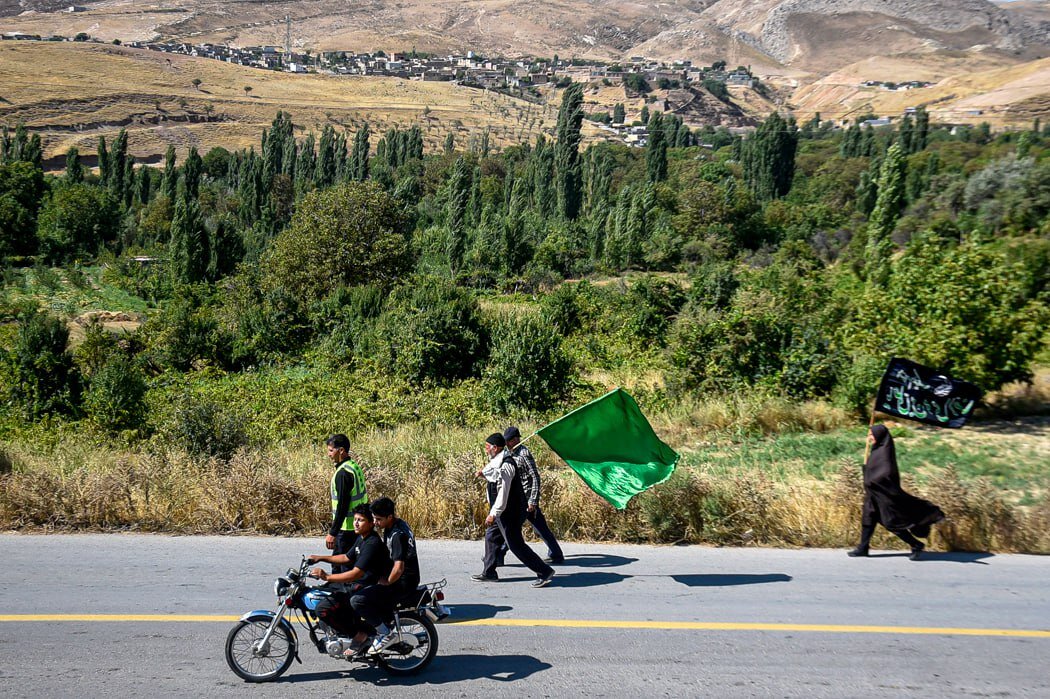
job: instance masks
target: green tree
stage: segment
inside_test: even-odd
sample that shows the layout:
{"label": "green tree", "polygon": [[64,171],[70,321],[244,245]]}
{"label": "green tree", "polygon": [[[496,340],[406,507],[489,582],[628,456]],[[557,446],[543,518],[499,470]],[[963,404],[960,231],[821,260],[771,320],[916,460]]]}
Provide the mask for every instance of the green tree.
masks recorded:
{"label": "green tree", "polygon": [[784,196],[790,191],[795,171],[795,155],[797,147],[798,135],[794,122],[785,120],[777,113],[772,113],[743,144],[743,162],[744,178],[751,190],[760,201],[767,201]]}
{"label": "green tree", "polygon": [[37,242],[35,235],[37,224],[37,217],[45,190],[45,183],[42,171],[30,163],[22,160],[8,163],[0,164],[0,260],[11,255],[28,255],[35,251]]}
{"label": "green tree", "polygon": [[65,177],[67,181],[74,184],[78,184],[82,182],[84,177],[84,169],[80,157],[79,151],[75,146],[71,146],[67,151],[66,158],[66,166]]}
{"label": "green tree", "polygon": [[174,146],[170,145],[166,148],[165,157],[165,161],[163,173],[163,186],[165,194],[170,201],[174,201],[177,195],[178,177],[178,172],[176,166],[176,154]]}
{"label": "green tree", "polygon": [[369,126],[366,121],[362,126],[355,134],[349,167],[349,178],[359,182],[365,181],[368,177],[369,171],[369,165],[370,133]]}
{"label": "green tree", "polygon": [[185,188],[187,197],[194,199],[198,198],[201,177],[204,169],[203,161],[195,147],[191,146],[188,152],[186,160],[182,167],[182,178]]}
{"label": "green tree", "polygon": [[559,213],[567,220],[574,220],[579,212],[581,201],[581,176],[579,162],[579,146],[583,112],[582,108],[583,100],[582,84],[574,83],[565,90],[559,112],[557,126],[557,140],[554,157],[558,206]]}
{"label": "green tree", "polygon": [[94,256],[102,244],[115,239],[119,223],[119,211],[116,203],[108,191],[84,184],[63,185],[54,190],[41,209],[38,222],[38,233],[41,251],[48,260],[56,262],[68,260],[80,255]]}
{"label": "green tree", "polygon": [[648,123],[648,136],[646,154],[646,166],[649,183],[658,183],[667,178],[667,143],[662,112],[657,112],[650,119]]}
{"label": "green tree", "polygon": [[211,256],[208,237],[196,199],[190,197],[185,190],[180,189],[180,194],[176,200],[171,226],[171,237],[169,245],[172,277],[176,283],[190,284],[202,281],[206,278]]}
{"label": "green tree", "polygon": [[622,103],[618,102],[614,107],[612,117],[612,122],[616,124],[623,124],[625,120],[625,109]]}
{"label": "green tree", "polygon": [[390,284],[408,269],[410,262],[407,239],[409,221],[400,203],[374,182],[345,184],[309,193],[301,200],[288,226],[273,242],[263,261],[263,283],[272,287],[284,286],[297,298],[308,301],[322,298],[340,286],[372,283]]}
{"label": "green tree", "polygon": [[865,252],[865,268],[867,278],[877,284],[884,283],[889,272],[890,257],[893,249],[891,235],[905,203],[905,194],[907,167],[902,143],[895,143],[888,151],[882,164],[877,187],[878,194],[874,208],[869,219]]}
{"label": "green tree", "polygon": [[973,381],[985,391],[994,391],[1009,382],[1030,380],[1031,361],[1040,347],[1050,315],[1045,304],[1030,297],[1027,287],[1029,276],[1020,265],[1010,263],[1005,253],[992,244],[966,242],[956,245],[936,235],[924,234],[914,239],[892,266],[892,271],[884,287],[869,287],[864,297],[857,302],[857,319],[844,329],[851,349],[885,360],[899,355],[945,371],[961,379]]}
{"label": "green tree", "polygon": [[468,203],[470,194],[471,182],[471,172],[465,157],[458,157],[454,165],[447,184],[446,217],[446,225],[448,237],[446,252],[451,271],[454,275],[461,268],[466,248]]}

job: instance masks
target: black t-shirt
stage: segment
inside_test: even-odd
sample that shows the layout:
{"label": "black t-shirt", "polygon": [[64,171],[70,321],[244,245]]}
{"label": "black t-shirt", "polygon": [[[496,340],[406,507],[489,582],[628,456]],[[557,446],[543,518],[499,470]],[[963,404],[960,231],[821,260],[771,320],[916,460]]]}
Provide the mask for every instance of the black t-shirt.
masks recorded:
{"label": "black t-shirt", "polygon": [[385,541],[390,553],[391,561],[404,561],[404,569],[397,584],[407,589],[413,589],[418,586],[420,579],[420,573],[414,535],[407,523],[402,520],[397,519],[394,525],[385,531]]}
{"label": "black t-shirt", "polygon": [[392,565],[388,549],[378,534],[374,530],[366,537],[358,536],[350,550],[346,554],[349,561],[349,568],[360,568],[365,575],[354,582],[363,586],[377,584],[380,580],[388,577]]}

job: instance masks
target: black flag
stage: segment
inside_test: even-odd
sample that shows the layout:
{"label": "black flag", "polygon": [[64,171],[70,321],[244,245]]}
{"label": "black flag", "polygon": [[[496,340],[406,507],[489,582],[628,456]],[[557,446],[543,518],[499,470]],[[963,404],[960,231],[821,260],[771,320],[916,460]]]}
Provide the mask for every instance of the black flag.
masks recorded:
{"label": "black flag", "polygon": [[876,402],[876,411],[941,427],[957,428],[962,427],[975,408],[982,394],[978,387],[968,382],[953,379],[945,374],[905,359],[895,358],[890,361],[881,383]]}

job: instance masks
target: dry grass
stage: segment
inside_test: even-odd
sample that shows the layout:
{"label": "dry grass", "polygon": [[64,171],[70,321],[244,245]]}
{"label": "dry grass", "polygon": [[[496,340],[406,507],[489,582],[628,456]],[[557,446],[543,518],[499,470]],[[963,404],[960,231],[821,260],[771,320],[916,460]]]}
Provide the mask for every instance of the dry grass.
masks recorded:
{"label": "dry grass", "polygon": [[[329,515],[327,488],[332,469],[317,446],[286,446],[276,451],[242,450],[229,461],[196,461],[182,453],[111,453],[67,440],[48,453],[16,446],[7,448],[0,459],[10,465],[12,472],[0,475],[0,526],[25,530],[133,530],[201,533],[320,534]],[[666,483],[636,498],[624,512],[615,511],[540,444],[531,441],[544,474],[544,510],[554,529],[565,539],[637,542],[684,542],[736,545],[849,546],[857,536],[862,489],[857,464],[845,462],[833,480],[821,480],[801,472],[778,478],[759,469],[744,468],[728,471],[686,461]],[[463,429],[409,426],[359,435],[355,442],[356,455],[366,472],[370,497],[389,495],[397,501],[400,512],[421,537],[479,538],[485,511],[483,483],[474,475],[482,463],[479,434]],[[1050,552],[1050,497],[1028,508],[1011,504],[984,478],[965,480],[951,466],[928,475],[919,486],[906,474],[907,489],[940,504],[950,519],[935,529],[931,544],[942,549]],[[881,530],[876,545],[900,548],[900,542]]]}
{"label": "dry grass", "polygon": [[[428,151],[440,148],[449,130],[457,133],[457,148],[466,148],[470,136],[488,129],[493,148],[532,139],[540,133],[555,128],[557,104],[537,105],[498,94],[441,83],[382,78],[291,74],[250,68],[207,59],[97,44],[37,42],[5,42],[0,45],[0,84],[4,85],[0,122],[11,127],[20,121],[43,134],[47,158],[60,158],[71,145],[79,148],[82,154],[94,154],[100,134],[111,139],[121,127],[128,130],[130,153],[137,158],[155,162],[171,143],[181,158],[191,145],[203,152],[217,145],[232,149],[258,146],[262,129],[268,127],[278,110],[290,112],[296,125],[319,133],[325,124],[354,131],[368,121],[375,143],[387,128],[421,126]],[[191,81],[202,80],[198,90]]]}

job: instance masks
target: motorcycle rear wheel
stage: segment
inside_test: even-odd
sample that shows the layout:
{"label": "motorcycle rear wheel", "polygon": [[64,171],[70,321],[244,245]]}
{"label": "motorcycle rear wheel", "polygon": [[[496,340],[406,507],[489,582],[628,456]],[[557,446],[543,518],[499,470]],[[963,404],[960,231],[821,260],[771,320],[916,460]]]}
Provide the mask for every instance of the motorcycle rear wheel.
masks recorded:
{"label": "motorcycle rear wheel", "polygon": [[274,629],[264,653],[260,653],[253,649],[263,637],[272,620],[269,616],[240,621],[228,634],[225,646],[225,656],[228,664],[232,671],[246,681],[256,683],[272,681],[281,676],[290,666],[294,657],[294,642],[284,625],[280,624]]}
{"label": "motorcycle rear wheel", "polygon": [[397,642],[379,655],[376,662],[392,675],[401,676],[413,675],[421,671],[432,662],[438,651],[438,638],[435,626],[427,616],[416,612],[404,612],[399,615],[401,634],[414,636],[419,645],[410,648],[406,646],[400,649]]}

